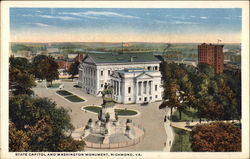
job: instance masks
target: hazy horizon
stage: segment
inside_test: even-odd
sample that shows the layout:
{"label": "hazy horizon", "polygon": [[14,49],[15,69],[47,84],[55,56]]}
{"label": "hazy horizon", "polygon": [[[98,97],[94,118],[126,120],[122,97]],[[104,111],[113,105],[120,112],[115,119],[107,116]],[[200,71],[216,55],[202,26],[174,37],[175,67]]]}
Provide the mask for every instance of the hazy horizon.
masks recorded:
{"label": "hazy horizon", "polygon": [[155,8],[157,9],[149,8],[10,8],[10,20],[11,42],[25,42],[40,43],[63,42],[109,42],[113,43],[128,42],[163,43],[216,43],[219,38],[222,43],[241,43],[241,9],[237,8],[187,8]]}

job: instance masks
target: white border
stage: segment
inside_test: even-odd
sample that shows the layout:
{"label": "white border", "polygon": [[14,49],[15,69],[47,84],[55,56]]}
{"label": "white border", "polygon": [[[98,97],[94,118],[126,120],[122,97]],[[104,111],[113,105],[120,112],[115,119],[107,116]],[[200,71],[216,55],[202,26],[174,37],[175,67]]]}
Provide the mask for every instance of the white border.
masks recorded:
{"label": "white border", "polygon": [[[153,152],[140,152],[143,157],[125,157],[129,158],[197,158],[249,158],[249,82],[249,37],[249,1],[179,1],[118,1],[114,2],[114,1],[66,1],[5,1],[1,3],[1,66],[1,129],[1,158],[44,158],[39,156],[29,157],[15,156],[15,153],[8,153],[8,131],[8,113],[9,115],[8,106],[9,103],[8,98],[8,56],[10,36],[9,23],[9,7],[47,7],[88,8],[93,8],[97,7],[102,8],[117,8],[115,7],[124,8],[242,8],[242,52],[242,103],[243,107],[242,112],[242,152],[226,153],[219,152],[217,153],[187,153],[183,152],[179,153]],[[67,156],[59,158],[77,158]],[[104,158],[119,158],[117,157],[101,157]],[[85,157],[83,158],[93,158],[95,157]],[[157,136],[157,129],[156,134]]]}

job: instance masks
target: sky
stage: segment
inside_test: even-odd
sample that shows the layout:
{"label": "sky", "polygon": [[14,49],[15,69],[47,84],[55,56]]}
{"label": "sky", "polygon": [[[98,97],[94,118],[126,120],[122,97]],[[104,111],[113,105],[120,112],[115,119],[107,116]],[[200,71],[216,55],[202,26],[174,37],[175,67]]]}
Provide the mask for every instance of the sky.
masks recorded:
{"label": "sky", "polygon": [[241,43],[241,29],[242,21],[240,8],[10,8],[10,23],[11,41],[14,42],[171,42],[189,43],[194,42],[217,42],[219,38],[224,43]]}

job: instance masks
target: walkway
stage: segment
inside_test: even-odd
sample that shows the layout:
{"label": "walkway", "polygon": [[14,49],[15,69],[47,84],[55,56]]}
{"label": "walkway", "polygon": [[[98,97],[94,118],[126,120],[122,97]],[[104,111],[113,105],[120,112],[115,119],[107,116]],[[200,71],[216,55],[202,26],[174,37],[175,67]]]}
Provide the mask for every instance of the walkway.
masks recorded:
{"label": "walkway", "polygon": [[178,128],[188,131],[192,131],[192,127],[198,124],[203,124],[217,122],[230,122],[239,123],[238,119],[237,121],[235,120],[229,120],[227,121],[207,121],[209,122],[205,121],[200,122],[202,123],[198,122],[189,122],[189,124],[186,123],[188,122],[171,122],[172,126]]}
{"label": "walkway", "polygon": [[[110,149],[104,149],[102,150],[109,151],[163,151],[165,142],[167,137],[164,126],[164,120],[165,112],[159,109],[161,102],[151,103],[145,106],[141,106],[140,104],[131,104],[127,105],[121,104],[116,104],[116,108],[121,108],[134,109],[140,112],[140,115],[133,117],[119,117],[127,120],[127,118],[132,119],[136,123],[142,126],[146,129],[145,138],[139,143],[133,146],[128,147],[109,150]],[[71,103],[67,101],[63,98],[56,94],[56,89],[48,89],[44,87],[45,83],[43,82],[36,85],[38,86],[33,89],[36,94],[41,97],[46,97],[50,98],[57,103],[57,107],[62,107],[69,110],[69,114],[71,118],[71,123],[77,128],[83,127],[87,123],[89,118],[92,118],[93,120],[97,120],[97,115],[95,114],[86,112],[81,110],[82,107],[88,105],[102,105],[102,98],[92,96],[83,92],[80,88],[76,88],[72,86],[78,83],[74,82],[64,82],[64,90],[70,91],[77,95],[84,97],[88,101],[79,103]],[[86,151],[99,151],[101,150],[95,149],[86,148]]]}
{"label": "walkway", "polygon": [[166,121],[164,123],[164,127],[167,135],[167,139],[165,143],[165,147],[164,147],[163,151],[170,152],[171,150],[171,148],[174,142],[174,131],[171,125],[171,121],[169,119],[170,115],[170,111],[168,108],[166,111],[165,119]]}

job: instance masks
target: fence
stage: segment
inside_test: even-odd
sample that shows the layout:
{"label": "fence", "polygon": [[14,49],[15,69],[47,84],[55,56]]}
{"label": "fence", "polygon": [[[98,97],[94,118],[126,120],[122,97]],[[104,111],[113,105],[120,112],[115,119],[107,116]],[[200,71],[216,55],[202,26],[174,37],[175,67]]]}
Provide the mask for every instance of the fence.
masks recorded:
{"label": "fence", "polygon": [[138,124],[132,123],[133,126],[139,128],[142,132],[141,131],[141,136],[138,137],[125,142],[112,143],[106,144],[98,143],[94,143],[86,141],[85,140],[86,145],[85,146],[89,148],[104,149],[110,149],[126,147],[135,145],[137,144],[141,141],[142,141],[145,136],[146,131],[144,130],[146,129],[139,125]]}

